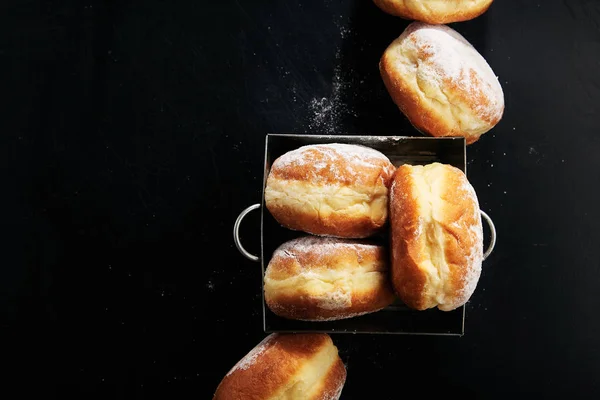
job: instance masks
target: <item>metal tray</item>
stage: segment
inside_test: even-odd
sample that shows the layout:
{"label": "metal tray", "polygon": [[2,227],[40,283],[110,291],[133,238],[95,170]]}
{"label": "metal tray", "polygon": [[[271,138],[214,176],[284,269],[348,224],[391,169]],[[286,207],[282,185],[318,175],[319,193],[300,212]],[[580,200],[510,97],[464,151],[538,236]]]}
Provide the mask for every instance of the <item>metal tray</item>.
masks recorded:
{"label": "metal tray", "polygon": [[[234,224],[234,241],[238,249],[246,258],[261,263],[262,277],[275,249],[284,242],[307,234],[290,230],[279,225],[266,208],[264,201],[264,190],[271,165],[274,160],[285,153],[302,146],[312,144],[335,143],[359,144],[378,150],[387,156],[395,166],[406,164],[425,164],[437,162],[453,165],[466,173],[466,146],[464,138],[449,138],[382,136],[305,135],[300,134],[267,134],[265,144],[265,151],[263,185],[263,193],[261,203],[252,205],[241,212]],[[266,333],[279,332],[306,332],[441,335],[463,336],[464,332],[465,316],[465,306],[449,312],[432,309],[424,311],[411,310],[398,300],[383,310],[357,317],[335,321],[311,322],[291,320],[280,317],[271,312],[265,303],[263,290],[262,306],[263,310],[263,328]],[[244,249],[239,238],[239,227],[244,218],[250,211],[261,208],[261,252],[260,257],[251,254]],[[490,218],[482,210],[482,216],[490,228],[490,244],[484,255],[484,259],[491,253],[495,244],[495,228]],[[384,244],[388,243],[386,232],[374,239]]]}

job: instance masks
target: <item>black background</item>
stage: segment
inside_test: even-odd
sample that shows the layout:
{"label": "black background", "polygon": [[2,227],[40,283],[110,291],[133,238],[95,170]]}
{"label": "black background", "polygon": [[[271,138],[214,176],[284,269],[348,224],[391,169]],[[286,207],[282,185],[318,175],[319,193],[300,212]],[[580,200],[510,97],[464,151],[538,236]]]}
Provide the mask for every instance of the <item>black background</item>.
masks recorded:
{"label": "black background", "polygon": [[[4,1],[0,6],[1,147],[2,177],[2,265],[0,271],[0,299],[3,363],[24,389],[40,390],[47,396],[209,398],[228,369],[265,336],[261,329],[260,267],[239,255],[230,235],[236,215],[247,206],[260,201],[265,133],[416,134],[391,101],[379,77],[377,61],[385,48],[408,23],[383,13],[368,0],[299,2],[281,1],[22,1]],[[561,397],[598,398],[600,394],[599,244],[600,192],[600,2],[590,0],[496,1],[486,15],[454,26],[486,57],[503,85],[507,107],[502,122],[467,150],[469,179],[477,190],[482,208],[495,219],[500,238],[467,309],[466,332],[463,338],[353,335],[333,337],[349,370],[342,399],[396,399],[413,390],[425,396],[441,390],[470,398]],[[259,215],[250,215],[241,229],[246,248],[259,252]]]}

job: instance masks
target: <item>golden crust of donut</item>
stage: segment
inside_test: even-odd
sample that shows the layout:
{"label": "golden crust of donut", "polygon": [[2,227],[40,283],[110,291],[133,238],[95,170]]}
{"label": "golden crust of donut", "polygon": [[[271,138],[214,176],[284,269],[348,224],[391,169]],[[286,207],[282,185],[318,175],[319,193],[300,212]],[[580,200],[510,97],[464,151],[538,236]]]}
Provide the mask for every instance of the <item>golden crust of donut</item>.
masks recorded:
{"label": "golden crust of donut", "polygon": [[260,343],[232,368],[219,385],[212,400],[301,400],[334,400],[339,399],[346,377],[346,369],[330,336],[326,334],[271,334]]}
{"label": "golden crust of donut", "polygon": [[285,318],[316,321],[343,319],[380,310],[393,302],[394,296],[388,276],[388,251],[382,246],[346,239],[324,238],[307,236],[285,243],[275,251],[266,271],[264,280],[265,300],[269,308],[276,314]]}
{"label": "golden crust of donut", "polygon": [[456,309],[466,303],[474,291],[480,275],[483,254],[482,223],[476,194],[463,172],[452,166],[436,163],[424,166],[404,165],[398,168],[391,190],[390,206],[392,281],[395,291],[403,302],[410,307],[419,310],[436,307],[445,311]]}
{"label": "golden crust of donut", "polygon": [[433,24],[443,24],[471,20],[483,14],[491,5],[494,0],[374,0],[375,4],[386,13],[404,18],[404,19],[415,20]]}
{"label": "golden crust of donut", "polygon": [[287,153],[275,160],[269,172],[265,189],[265,205],[276,220],[285,227],[317,235],[353,238],[363,238],[373,235],[386,224],[388,213],[388,190],[395,168],[386,156],[375,150],[363,146],[342,144],[323,144],[305,146]]}
{"label": "golden crust of donut", "polygon": [[410,24],[398,39],[391,43],[382,56],[379,66],[383,81],[392,99],[415,127],[422,132],[438,137],[451,136],[464,136],[468,145],[474,143],[483,134],[495,126],[502,119],[504,108],[504,95],[499,81],[483,57],[458,33],[447,26],[431,25],[416,22]]}

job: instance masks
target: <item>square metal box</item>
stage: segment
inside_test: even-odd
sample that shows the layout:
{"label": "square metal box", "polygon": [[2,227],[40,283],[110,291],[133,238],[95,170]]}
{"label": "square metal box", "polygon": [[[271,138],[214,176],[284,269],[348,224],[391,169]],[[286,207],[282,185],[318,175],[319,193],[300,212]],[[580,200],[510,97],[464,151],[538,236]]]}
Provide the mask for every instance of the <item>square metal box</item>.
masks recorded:
{"label": "square metal box", "polygon": [[[242,247],[237,236],[240,221],[246,213],[255,208],[261,208],[261,257],[253,257],[255,261],[260,261],[262,277],[273,253],[278,246],[289,240],[306,234],[302,232],[292,231],[279,225],[266,208],[264,201],[264,189],[272,162],[281,155],[304,145],[330,143],[360,144],[378,150],[387,156],[395,166],[406,164],[425,164],[437,162],[453,165],[466,173],[466,146],[464,138],[405,137],[397,136],[361,136],[327,135],[275,134],[266,135],[262,202],[250,207],[241,214],[233,229],[238,249],[248,257],[252,257]],[[308,322],[285,319],[273,314],[266,305],[263,292],[263,328],[266,333],[279,332],[297,332],[354,333],[387,334],[450,335],[461,336],[464,332],[465,306],[461,307],[453,311],[445,312],[435,309],[420,311],[411,310],[399,301],[380,311],[357,317],[333,321]],[[378,238],[384,245],[388,243],[387,233]]]}

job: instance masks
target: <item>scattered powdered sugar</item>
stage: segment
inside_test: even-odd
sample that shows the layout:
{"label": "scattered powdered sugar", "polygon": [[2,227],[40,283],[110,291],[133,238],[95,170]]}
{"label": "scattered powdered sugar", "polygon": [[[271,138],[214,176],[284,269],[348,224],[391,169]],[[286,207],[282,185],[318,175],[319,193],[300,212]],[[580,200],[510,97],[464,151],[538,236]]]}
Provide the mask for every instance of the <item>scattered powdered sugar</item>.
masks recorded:
{"label": "scattered powdered sugar", "polygon": [[477,238],[478,240],[482,242],[483,238],[483,231],[482,224],[476,224],[478,225],[473,225],[471,228],[474,234]]}
{"label": "scattered powdered sugar", "polygon": [[466,177],[467,176],[463,176],[462,182],[459,187],[456,188],[456,194],[461,197],[454,200],[456,202],[462,202],[466,201],[468,202],[472,202],[477,210],[479,209],[479,204],[477,194],[474,188],[470,183]]}
{"label": "scattered powdered sugar", "polygon": [[345,239],[330,237],[306,236],[294,239],[283,244],[275,251],[274,256],[283,257],[295,257],[299,254],[308,253],[316,254],[322,256],[327,255],[339,250],[348,248],[356,251],[363,250],[375,249],[379,246],[360,242],[349,239]]}
{"label": "scattered powdered sugar", "polygon": [[502,88],[495,74],[481,54],[461,35],[448,26],[442,25],[431,25],[415,22],[409,26],[401,38],[404,47],[410,48],[418,54],[425,53],[427,57],[422,57],[417,65],[418,74],[432,81],[438,81],[441,87],[444,80],[450,80],[468,95],[475,97],[482,95],[485,100],[479,102],[475,110],[479,116],[495,118],[501,116],[504,108],[504,97]]}
{"label": "scattered powdered sugar", "polygon": [[386,176],[392,176],[394,167],[389,159],[382,153],[376,150],[362,145],[335,143],[327,144],[307,145],[288,152],[276,159],[272,166],[272,170],[280,170],[292,167],[307,167],[307,177],[311,180],[318,180],[322,179],[322,173],[327,170],[327,175],[332,175],[338,180],[345,176],[355,177],[357,174],[356,167],[362,167],[370,169],[384,168]]}
{"label": "scattered powdered sugar", "polygon": [[356,159],[365,161],[371,159],[376,159],[389,161],[389,159],[382,153],[374,149],[365,146],[352,144],[333,143],[331,144],[327,144],[321,145],[328,149],[334,150],[339,153],[343,154]]}
{"label": "scattered powdered sugar", "polygon": [[[475,290],[480,275],[483,258],[483,248],[482,250],[483,235],[481,217],[477,219],[477,223],[471,225],[467,227],[464,220],[460,225],[456,220],[452,225],[460,228],[469,230],[473,238],[473,246],[469,249],[464,249],[468,251],[466,263],[466,274],[464,277],[463,285],[461,293],[465,301],[470,297]],[[463,193],[470,198],[473,203],[474,212],[479,215],[479,207],[477,195],[473,187],[465,178],[458,191]]]}
{"label": "scattered powdered sugar", "polygon": [[328,133],[334,133],[338,118],[339,118],[339,113],[337,106],[336,96],[334,100],[324,97],[319,99],[313,98],[309,104],[309,107],[312,114],[312,120],[309,125],[309,129],[314,129],[323,128],[323,130]]}
{"label": "scattered powdered sugar", "polygon": [[[327,134],[339,133],[341,124],[343,117],[350,115],[357,116],[349,104],[346,103],[343,98],[347,93],[354,93],[351,91],[353,80],[348,77],[354,72],[351,70],[342,69],[341,52],[338,48],[335,55],[338,65],[334,68],[332,80],[332,91],[330,97],[314,97],[309,103],[309,110],[311,119],[308,124],[308,128],[313,131],[317,130],[321,133],[329,133]],[[343,39],[349,31],[344,28],[340,28],[340,35]]]}
{"label": "scattered powdered sugar", "polygon": [[[390,187],[390,202],[393,203],[396,196],[396,189],[397,181],[398,180],[394,179]],[[401,195],[405,196],[405,192],[401,192]]]}
{"label": "scattered powdered sugar", "polygon": [[[469,249],[464,249],[468,251],[466,257],[465,274],[463,278],[462,285],[458,292],[459,296],[466,302],[475,290],[478,283],[482,268],[483,254],[482,244],[483,234],[481,222],[473,225],[471,225],[468,229],[474,237],[472,247]],[[461,225],[461,229],[465,229],[465,225]]]}
{"label": "scattered powdered sugar", "polygon": [[314,166],[315,169],[320,170],[327,168],[327,165],[329,165],[325,162],[317,162],[319,163],[315,163]]}
{"label": "scattered powdered sugar", "polygon": [[463,280],[463,285],[459,293],[463,300],[460,302],[464,303],[467,302],[477,287],[477,283],[479,282],[479,277],[481,274],[481,258],[479,258],[479,261],[470,262],[469,266],[466,270],[465,276]]}
{"label": "scattered powdered sugar", "polygon": [[271,341],[277,337],[277,334],[271,334],[265,338],[256,346],[243,358],[228,372],[226,376],[230,375],[234,372],[238,370],[246,370],[252,366],[260,355],[263,354],[267,347],[271,342]]}
{"label": "scattered powdered sugar", "polygon": [[338,386],[338,387],[331,391],[322,395],[322,400],[339,400],[340,397],[343,389],[344,385],[345,382],[341,382]]}
{"label": "scattered powdered sugar", "polygon": [[[298,317],[296,308],[293,306],[283,305],[279,303],[275,302],[268,305],[270,309],[277,314],[278,313],[284,312],[294,316],[293,318],[300,321],[321,322],[334,321],[344,319],[357,317],[381,310],[386,307],[384,307],[377,309],[373,309],[365,311],[355,312],[350,313],[342,311],[337,312],[336,314],[329,317],[320,316],[316,316],[312,318],[303,317],[304,313],[299,316]],[[343,310],[344,308],[341,307],[337,308],[328,309],[329,311],[338,310]],[[351,303],[347,307],[351,307]],[[322,307],[321,308],[325,309],[327,308]]]}
{"label": "scattered powdered sugar", "polygon": [[[424,52],[427,56],[425,65],[430,65],[434,70],[428,69],[423,72],[431,72],[431,77],[438,77],[449,78],[453,80],[458,80],[464,75],[465,63],[461,56],[457,56],[457,45],[463,52],[465,47],[470,47],[466,40],[456,32],[450,28],[445,26],[435,26],[419,23],[414,23],[412,29],[408,29],[409,35],[405,45]],[[468,86],[471,82],[464,82]]]}
{"label": "scattered powdered sugar", "polygon": [[326,160],[312,164],[316,168],[325,168],[332,162],[340,158],[349,158],[357,162],[369,165],[373,165],[369,160],[390,161],[383,153],[376,150],[362,145],[335,143],[330,144],[326,144],[306,145],[294,150],[287,152],[276,160],[273,165],[274,168],[284,168],[291,165],[300,166],[306,165],[312,163],[313,158],[309,152],[316,150],[322,155],[326,157]]}
{"label": "scattered powdered sugar", "polygon": [[475,245],[467,259],[467,264],[466,273],[464,277],[463,284],[461,291],[460,291],[465,301],[472,295],[475,290],[478,283],[481,272],[482,260],[482,254]]}

